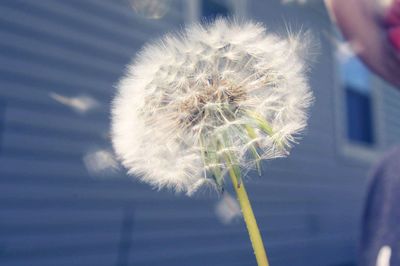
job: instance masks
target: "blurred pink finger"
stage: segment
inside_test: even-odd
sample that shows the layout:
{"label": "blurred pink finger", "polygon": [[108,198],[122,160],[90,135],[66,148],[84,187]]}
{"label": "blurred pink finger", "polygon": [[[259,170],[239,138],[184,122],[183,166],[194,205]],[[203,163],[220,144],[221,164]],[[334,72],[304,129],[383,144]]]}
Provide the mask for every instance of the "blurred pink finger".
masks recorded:
{"label": "blurred pink finger", "polygon": [[356,45],[358,49],[357,54],[360,58],[371,70],[375,72],[383,78],[400,88],[400,0],[393,0],[383,5],[378,0],[325,0],[326,4],[332,18],[337,24],[344,36],[353,46]]}

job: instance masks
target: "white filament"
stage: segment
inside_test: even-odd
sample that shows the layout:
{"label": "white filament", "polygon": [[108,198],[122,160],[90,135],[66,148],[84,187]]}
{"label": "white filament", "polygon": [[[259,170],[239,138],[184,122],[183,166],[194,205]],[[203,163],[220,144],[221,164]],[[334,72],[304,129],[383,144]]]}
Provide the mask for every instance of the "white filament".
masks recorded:
{"label": "white filament", "polygon": [[118,157],[131,174],[157,188],[166,187],[191,194],[207,176],[207,165],[203,163],[199,135],[206,130],[216,132],[229,129],[232,145],[228,148],[240,156],[241,168],[250,168],[252,164],[245,155],[249,145],[248,141],[235,133],[235,126],[248,122],[241,117],[232,121],[216,115],[215,95],[233,95],[235,105],[239,109],[254,111],[268,121],[274,132],[272,136],[256,130],[261,159],[269,159],[287,155],[291,144],[306,126],[307,110],[313,98],[306,77],[307,67],[305,63],[307,56],[308,37],[304,35],[291,35],[286,38],[268,32],[261,24],[250,22],[234,22],[223,19],[218,19],[209,25],[193,25],[176,35],[168,34],[160,40],[147,45],[128,68],[125,76],[118,85],[118,91],[112,106],[112,139],[114,148]]}

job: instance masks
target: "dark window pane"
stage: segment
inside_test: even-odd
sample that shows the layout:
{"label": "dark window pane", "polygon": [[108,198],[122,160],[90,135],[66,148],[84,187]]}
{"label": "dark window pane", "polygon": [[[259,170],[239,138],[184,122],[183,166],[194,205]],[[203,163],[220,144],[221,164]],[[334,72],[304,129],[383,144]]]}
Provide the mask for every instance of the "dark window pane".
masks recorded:
{"label": "dark window pane", "polygon": [[229,8],[225,4],[220,1],[214,0],[203,0],[202,3],[202,16],[208,19],[215,19],[215,17],[220,16],[228,16],[230,12]]}
{"label": "dark window pane", "polygon": [[347,117],[347,130],[348,138],[353,141],[357,142],[361,142],[365,144],[371,144],[374,142],[373,127],[370,95],[362,93],[358,90],[351,87],[347,87],[346,90]]}

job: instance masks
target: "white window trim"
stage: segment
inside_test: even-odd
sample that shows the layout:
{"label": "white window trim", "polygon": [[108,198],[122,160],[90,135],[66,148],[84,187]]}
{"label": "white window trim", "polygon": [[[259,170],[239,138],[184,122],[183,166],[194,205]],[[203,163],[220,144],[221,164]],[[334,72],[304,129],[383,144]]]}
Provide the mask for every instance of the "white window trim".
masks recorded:
{"label": "white window trim", "polygon": [[[190,23],[192,23],[199,22],[201,17],[201,1],[203,0],[185,0],[184,3],[185,3],[187,12],[186,13],[186,21]],[[243,18],[247,17],[247,1],[245,0],[225,0],[225,2],[229,5],[232,10],[232,15],[235,17],[239,18]]]}
{"label": "white window trim", "polygon": [[[372,115],[373,131],[375,143],[371,146],[353,142],[348,139],[347,134],[347,122],[345,90],[342,85],[341,82],[340,72],[335,49],[333,46],[332,52],[334,85],[334,91],[335,125],[335,134],[337,142],[337,147],[339,154],[347,159],[353,159],[364,162],[371,163],[375,161],[382,156],[385,143],[385,133],[384,114],[382,106],[383,102],[383,93],[384,83],[379,78],[374,75],[370,75]],[[331,32],[334,34],[335,30]]]}

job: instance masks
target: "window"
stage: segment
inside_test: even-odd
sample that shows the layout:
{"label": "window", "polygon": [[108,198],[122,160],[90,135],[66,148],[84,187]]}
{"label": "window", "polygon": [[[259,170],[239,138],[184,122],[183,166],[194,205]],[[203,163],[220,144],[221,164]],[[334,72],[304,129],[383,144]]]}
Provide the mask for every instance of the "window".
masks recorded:
{"label": "window", "polygon": [[375,143],[374,128],[372,109],[372,101],[370,75],[369,71],[357,57],[351,57],[340,64],[340,70],[341,86],[344,90],[345,104],[346,136],[349,142],[357,143],[363,145],[372,145]]}
{"label": "window", "polygon": [[247,8],[247,0],[193,0],[189,1],[184,1],[186,8],[186,20],[189,22],[197,22],[200,20],[212,20],[219,16],[224,17],[230,17],[232,16],[240,18],[246,18]]}
{"label": "window", "polygon": [[[334,51],[335,55],[336,74],[335,99],[335,106],[337,147],[340,155],[351,161],[357,161],[372,162],[378,158],[381,154],[385,144],[385,126],[384,115],[382,106],[383,102],[383,94],[384,82],[374,75],[356,55],[352,54],[351,50],[348,44],[339,37],[335,41],[336,51]],[[337,32],[335,36],[340,36]]]}
{"label": "window", "polygon": [[222,16],[227,16],[231,13],[230,9],[227,4],[226,1],[210,0],[202,0],[201,3],[201,14],[203,18],[211,19],[215,19],[215,17]]}

